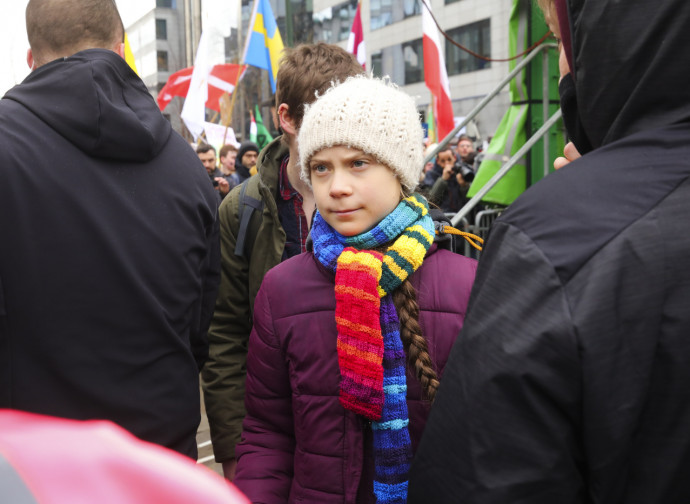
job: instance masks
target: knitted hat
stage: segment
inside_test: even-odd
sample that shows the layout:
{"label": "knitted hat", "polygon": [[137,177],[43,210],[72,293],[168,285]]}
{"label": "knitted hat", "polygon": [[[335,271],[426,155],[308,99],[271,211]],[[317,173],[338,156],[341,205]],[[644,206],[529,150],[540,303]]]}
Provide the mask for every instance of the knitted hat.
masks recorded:
{"label": "knitted hat", "polygon": [[423,158],[423,132],[414,99],[388,81],[362,75],[349,78],[341,84],[336,84],[310,105],[306,106],[303,120],[298,136],[301,170],[301,177],[310,185],[309,162],[312,156],[322,149],[339,145],[358,149],[372,156],[395,172],[401,183],[409,192],[413,192],[419,181]]}
{"label": "knitted hat", "polygon": [[241,143],[236,159],[241,162],[243,156],[248,152],[254,151],[258,154],[260,152],[258,147],[255,143],[248,141]]}

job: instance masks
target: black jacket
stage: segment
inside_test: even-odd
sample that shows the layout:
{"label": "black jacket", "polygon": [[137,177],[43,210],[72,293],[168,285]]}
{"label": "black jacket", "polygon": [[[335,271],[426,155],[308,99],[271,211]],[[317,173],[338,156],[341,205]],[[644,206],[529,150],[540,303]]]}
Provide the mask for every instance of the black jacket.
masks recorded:
{"label": "black jacket", "polygon": [[216,198],[209,178],[195,153],[162,116],[143,83],[115,52],[93,49],[46,64],[31,73],[24,82],[10,90],[0,102],[0,406],[77,419],[108,418],[142,438],[196,456],[195,432],[200,419],[198,373],[207,355],[206,331],[211,317],[218,282],[219,254]]}
{"label": "black jacket", "polygon": [[569,2],[581,119],[595,150],[537,184],[516,201],[494,225],[479,267],[463,330],[453,350],[411,472],[409,503],[433,502],[550,504],[585,503],[690,503],[690,329],[690,112],[690,88],[687,84],[687,69],[677,57],[690,51],[690,9],[678,0],[623,2],[611,0],[573,0]]}

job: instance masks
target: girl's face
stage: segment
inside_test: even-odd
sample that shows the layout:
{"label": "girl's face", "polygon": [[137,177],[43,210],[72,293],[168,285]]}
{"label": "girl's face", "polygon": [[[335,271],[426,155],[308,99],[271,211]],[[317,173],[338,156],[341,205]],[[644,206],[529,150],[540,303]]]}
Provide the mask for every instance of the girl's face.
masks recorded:
{"label": "girl's face", "polygon": [[359,150],[342,146],[336,146],[321,150],[312,157],[309,166],[310,175],[317,208],[327,223],[343,236],[353,236],[369,230],[377,224],[387,215],[394,210],[401,200],[402,186],[392,170],[377,161],[374,157]]}

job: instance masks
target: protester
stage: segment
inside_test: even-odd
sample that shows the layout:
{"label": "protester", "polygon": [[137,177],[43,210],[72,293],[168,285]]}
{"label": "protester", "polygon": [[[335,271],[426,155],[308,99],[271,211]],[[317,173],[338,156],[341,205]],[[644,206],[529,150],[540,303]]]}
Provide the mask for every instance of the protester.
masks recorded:
{"label": "protester", "polygon": [[460,171],[457,167],[457,160],[452,148],[448,146],[443,150],[439,151],[436,158],[436,164],[434,168],[428,172],[424,180],[428,183],[433,181],[429,193],[429,201],[437,205],[446,213],[454,213],[460,210],[466,201],[466,197],[467,189],[464,184],[464,180]]}
{"label": "protester", "polygon": [[9,410],[0,410],[0,474],[2,501],[9,504],[57,504],[80,503],[117,504],[150,504],[155,503],[178,504],[200,503],[209,504],[249,504],[248,500],[235,488],[213,472],[176,453],[140,440],[108,421],[75,421]]}
{"label": "protester", "polygon": [[314,212],[314,200],[309,186],[300,179],[296,136],[301,125],[304,105],[315,101],[315,94],[324,92],[332,83],[363,72],[362,67],[353,56],[338,46],[322,43],[302,45],[284,50],[277,78],[276,102],[280,125],[284,134],[270,143],[262,152],[258,160],[258,175],[246,182],[244,197],[240,186],[232,190],[220,209],[222,228],[222,273],[221,286],[209,335],[210,349],[209,361],[202,373],[205,403],[210,426],[216,460],[222,462],[226,477],[232,479],[235,467],[235,446],[239,441],[245,411],[244,402],[247,344],[252,327],[254,300],[266,272],[282,261],[305,250],[308,226]]}
{"label": "protester", "polygon": [[247,179],[253,175],[252,170],[256,166],[258,157],[259,149],[255,143],[249,141],[241,143],[236,160],[236,172],[238,175],[240,183]]}
{"label": "protester", "polygon": [[268,271],[257,297],[247,364],[247,408],[235,484],[254,502],[405,502],[409,464],[422,431],[452,342],[462,325],[476,264],[473,260],[434,246],[434,225],[425,199],[414,192],[422,166],[422,129],[413,98],[387,82],[358,75],[324,93],[306,111],[298,138],[302,178],[311,184],[318,209],[311,232],[313,252],[294,257]]}
{"label": "protester", "polygon": [[229,182],[223,177],[223,174],[217,166],[216,150],[213,146],[202,143],[196,149],[197,154],[211,180],[213,186],[219,194],[219,202],[230,190]]}
{"label": "protester", "polygon": [[216,195],[196,154],[163,117],[145,85],[124,61],[123,25],[113,0],[30,0],[25,13],[30,48],[27,59],[32,72],[0,100],[0,368],[0,408],[9,408],[75,419],[109,419],[140,437],[196,458],[196,431],[200,421],[198,373],[208,354],[206,334],[215,300],[219,275],[218,229]]}
{"label": "protester", "polygon": [[582,156],[539,182],[512,204],[493,227],[479,268],[466,323],[448,362],[440,390],[412,470],[409,502],[518,503],[690,503],[690,365],[690,236],[686,231],[690,212],[690,89],[685,66],[678,57],[690,52],[690,10],[682,0],[580,0],[576,2],[555,1],[555,7],[569,73],[562,78],[560,88],[566,125],[582,126],[571,138]]}
{"label": "protester", "polygon": [[229,184],[229,189],[231,189],[240,183],[239,176],[236,171],[236,160],[239,149],[232,144],[224,144],[219,151],[220,167],[221,174]]}
{"label": "protester", "polygon": [[472,164],[470,161],[470,156],[472,156],[471,160],[473,161],[474,157],[476,154],[473,141],[469,136],[465,135],[460,135],[456,148],[457,156],[459,160],[464,162],[472,166]]}

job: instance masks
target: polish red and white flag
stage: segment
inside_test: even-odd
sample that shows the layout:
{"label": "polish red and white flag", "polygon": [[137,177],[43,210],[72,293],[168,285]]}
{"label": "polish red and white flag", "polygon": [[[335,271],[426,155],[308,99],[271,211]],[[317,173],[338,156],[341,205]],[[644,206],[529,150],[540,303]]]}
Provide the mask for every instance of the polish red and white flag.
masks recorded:
{"label": "polish red and white flag", "polygon": [[454,129],[454,117],[450,94],[449,83],[447,72],[436,25],[431,14],[431,7],[428,0],[421,0],[425,4],[422,8],[423,40],[423,50],[425,82],[433,97],[433,105],[434,113],[437,123],[437,132],[439,140],[444,138]]}
{"label": "polish red and white flag", "polygon": [[363,31],[360,10],[360,4],[358,3],[356,12],[348,39],[347,51],[355,56],[358,62],[366,69],[366,58],[365,45],[363,37]]}

